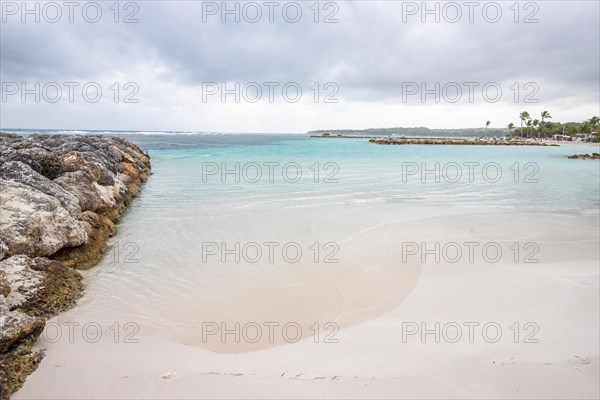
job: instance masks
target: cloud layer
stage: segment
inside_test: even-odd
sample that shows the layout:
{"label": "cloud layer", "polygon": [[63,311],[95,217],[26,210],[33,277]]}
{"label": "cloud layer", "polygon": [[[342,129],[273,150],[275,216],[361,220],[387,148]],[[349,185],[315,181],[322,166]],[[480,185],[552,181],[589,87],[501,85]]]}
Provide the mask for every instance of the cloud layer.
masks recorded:
{"label": "cloud layer", "polygon": [[[359,1],[337,2],[223,2],[154,1],[119,3],[118,14],[111,2],[97,2],[103,13],[94,24],[96,6],[83,1],[73,10],[71,23],[65,3],[29,2],[29,10],[39,9],[39,22],[35,22],[35,12],[25,15],[20,2],[3,2],[1,33],[2,127],[45,128],[295,132],[324,128],[360,128],[386,126],[473,127],[489,119],[494,127],[516,122],[519,110],[527,109],[533,114],[548,108],[557,120],[579,120],[599,113],[600,37],[599,2],[523,2],[514,7],[513,2],[379,2]],[[220,92],[206,97],[209,82],[231,89],[240,83],[239,104],[232,92],[222,101]],[[91,103],[81,93],[82,86],[95,81],[103,92],[99,102]],[[291,98],[296,86],[302,89],[300,100],[292,104],[281,89],[292,82]],[[41,96],[39,104],[31,93],[22,102],[22,87],[33,89],[39,81]],[[55,88],[43,86],[53,81],[61,85],[62,95],[56,103],[49,102]],[[66,82],[78,82],[72,101],[68,100]],[[58,8],[62,13],[59,22],[51,23]],[[259,101],[253,102],[257,96],[256,85],[263,91]],[[138,103],[123,102],[127,94]],[[527,95],[538,103],[524,103]],[[268,87],[273,88],[273,99],[269,100]],[[487,83],[488,93],[481,92]]]}

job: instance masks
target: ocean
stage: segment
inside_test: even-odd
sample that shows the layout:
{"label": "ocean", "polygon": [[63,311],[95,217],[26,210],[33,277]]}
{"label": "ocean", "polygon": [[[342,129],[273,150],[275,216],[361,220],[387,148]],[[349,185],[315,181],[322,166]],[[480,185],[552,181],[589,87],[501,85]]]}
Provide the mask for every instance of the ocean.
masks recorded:
{"label": "ocean", "polygon": [[[366,139],[317,139],[295,134],[238,134],[191,132],[74,131],[56,130],[35,130],[41,133],[72,133],[118,135],[128,138],[150,153],[155,173],[147,190],[152,190],[156,184],[165,192],[151,195],[144,207],[160,207],[168,191],[170,204],[237,207],[304,206],[315,203],[327,205],[402,203],[487,206],[506,206],[564,211],[597,209],[600,205],[599,168],[597,163],[584,160],[567,160],[564,155],[597,152],[599,147],[586,144],[566,143],[559,147],[523,146],[433,146],[424,145],[396,146],[374,145]],[[4,130],[21,134],[25,131]]]}

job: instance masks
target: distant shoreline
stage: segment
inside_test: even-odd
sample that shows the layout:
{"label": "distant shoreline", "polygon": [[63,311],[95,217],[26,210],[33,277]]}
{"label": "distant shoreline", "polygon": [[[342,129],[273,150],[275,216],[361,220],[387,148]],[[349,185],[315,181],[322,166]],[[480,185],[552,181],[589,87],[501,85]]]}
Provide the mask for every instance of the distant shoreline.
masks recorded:
{"label": "distant shoreline", "polygon": [[479,145],[502,146],[561,146],[557,141],[541,141],[517,139],[499,139],[487,138],[483,139],[475,138],[468,138],[418,137],[387,137],[375,136],[353,135],[338,135],[334,136],[328,135],[311,135],[310,138],[319,138],[328,139],[332,138],[357,139],[369,139],[370,143],[382,145],[408,145],[412,144],[421,145]]}
{"label": "distant shoreline", "polygon": [[541,141],[527,140],[487,139],[467,139],[445,138],[441,139],[431,138],[371,138],[368,142],[383,145],[408,145],[412,144],[423,145],[467,145],[502,146],[559,146],[559,144],[553,143],[546,143]]}

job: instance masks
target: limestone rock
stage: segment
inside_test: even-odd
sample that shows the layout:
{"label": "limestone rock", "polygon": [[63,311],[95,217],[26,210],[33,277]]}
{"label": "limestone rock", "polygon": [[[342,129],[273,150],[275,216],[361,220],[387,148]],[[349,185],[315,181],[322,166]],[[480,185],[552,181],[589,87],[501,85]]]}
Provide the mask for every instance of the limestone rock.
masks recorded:
{"label": "limestone rock", "polygon": [[103,160],[92,153],[72,151],[61,156],[61,173],[69,172],[84,171],[88,173],[92,179],[94,181],[102,185],[114,186],[114,180],[115,174],[111,169]]}
{"label": "limestone rock", "polygon": [[83,171],[77,171],[64,173],[53,181],[75,196],[78,200],[82,211],[88,210],[93,211],[97,209],[101,204],[100,195],[97,190],[93,180],[87,172]]}
{"label": "limestone rock", "polygon": [[6,305],[4,297],[0,297],[0,311],[0,353],[5,353],[11,350],[29,340],[35,341],[42,331],[45,324],[43,320],[39,318],[30,316],[20,311],[10,311]]}
{"label": "limestone rock", "polygon": [[64,189],[59,185],[35,171],[28,165],[19,161],[9,161],[0,165],[0,178],[13,180],[29,186],[59,200],[62,206],[72,215],[77,216],[81,211],[78,200],[75,196]]}
{"label": "limestone rock", "polygon": [[50,179],[56,178],[60,172],[60,162],[58,156],[50,151],[42,147],[37,147],[19,148],[18,142],[13,142],[13,147],[2,146],[0,150],[0,158],[3,162],[14,161],[20,161],[28,165],[34,170],[40,174]]}
{"label": "limestone rock", "polygon": [[106,243],[109,237],[116,233],[116,227],[110,219],[104,216],[88,211],[80,213],[79,219],[85,223],[88,239],[84,245],[72,248],[65,248],[53,255],[53,259],[62,261],[64,265],[78,269],[87,269],[95,265],[106,250]]}
{"label": "limestone rock", "polygon": [[67,210],[63,208],[59,200],[27,185],[10,180],[0,179],[0,189],[2,195],[0,199],[0,236],[3,242],[8,248],[5,255],[23,254],[33,256],[47,256],[53,254],[65,246],[77,246],[83,244],[88,238],[82,223],[71,216]]}
{"label": "limestone rock", "polygon": [[[8,251],[8,246],[3,242],[1,238],[0,239],[0,260],[4,259],[7,255]],[[0,212],[0,219],[1,217],[1,210]]]}
{"label": "limestone rock", "polygon": [[43,283],[45,276],[42,272],[34,270],[31,266],[33,259],[23,255],[16,255],[0,262],[0,269],[4,274],[8,282],[10,291],[6,298],[6,303],[9,308],[14,310],[19,306],[25,304],[31,299],[35,297]]}
{"label": "limestone rock", "polygon": [[34,258],[22,255],[15,255],[0,262],[0,271],[3,271],[11,290],[6,297],[6,305],[11,310],[21,310],[35,316],[47,316],[54,315],[69,308],[74,305],[82,290],[81,276],[78,272],[65,266],[59,261],[38,257]]}
{"label": "limestone rock", "polygon": [[25,381],[26,377],[34,371],[43,357],[43,352],[32,353],[31,348],[43,330],[45,323],[43,319],[31,316],[19,311],[9,311],[4,296],[0,296],[0,399],[9,399],[11,393],[19,389]]}
{"label": "limestone rock", "polygon": [[6,399],[21,386],[25,379],[37,366],[43,356],[43,352],[31,353],[31,347],[43,329],[43,319],[57,314],[73,306],[83,291],[82,277],[76,269],[89,268],[97,263],[105,250],[108,237],[116,232],[115,224],[150,173],[150,160],[147,153],[127,140],[113,136],[32,134],[28,137],[0,132],[0,400]]}
{"label": "limestone rock", "polygon": [[3,270],[0,270],[0,296],[5,296],[5,297],[9,295],[11,291],[11,287],[6,274]]}

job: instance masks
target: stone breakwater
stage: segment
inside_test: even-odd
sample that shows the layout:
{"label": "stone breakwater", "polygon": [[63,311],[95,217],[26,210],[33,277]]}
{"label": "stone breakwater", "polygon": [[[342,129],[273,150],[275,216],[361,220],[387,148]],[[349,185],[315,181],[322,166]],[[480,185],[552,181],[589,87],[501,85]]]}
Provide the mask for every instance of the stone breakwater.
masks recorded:
{"label": "stone breakwater", "polygon": [[151,168],[148,154],[129,141],[119,137],[82,135],[49,135],[33,134],[26,137],[0,132],[0,399],[6,399],[22,385],[27,375],[33,372],[43,357],[43,351],[33,352],[31,348],[45,327],[45,319],[71,308],[80,296],[83,288],[81,274],[76,270],[89,268],[97,263],[106,249],[107,239],[116,232],[115,224],[150,173]]}
{"label": "stone breakwater", "polygon": [[430,145],[483,145],[522,146],[558,146],[557,144],[540,142],[541,141],[525,140],[510,140],[478,139],[458,139],[450,138],[446,139],[434,138],[372,138],[368,141],[375,144],[390,145],[405,145],[409,144]]}
{"label": "stone breakwater", "polygon": [[590,154],[578,154],[566,156],[567,158],[572,159],[600,159],[600,153],[592,153]]}

